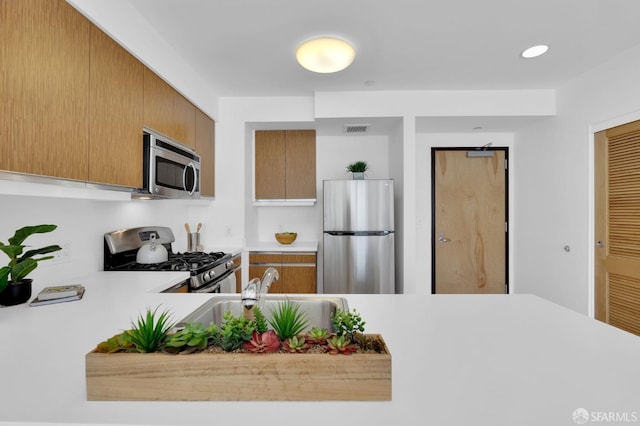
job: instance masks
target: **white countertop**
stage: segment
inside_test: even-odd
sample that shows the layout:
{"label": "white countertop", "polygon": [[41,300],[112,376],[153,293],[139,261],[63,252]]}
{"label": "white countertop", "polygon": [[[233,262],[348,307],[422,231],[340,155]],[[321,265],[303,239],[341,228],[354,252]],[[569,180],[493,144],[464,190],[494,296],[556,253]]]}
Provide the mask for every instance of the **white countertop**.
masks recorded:
{"label": "white countertop", "polygon": [[327,425],[336,419],[358,425],[396,424],[404,419],[414,419],[419,425],[573,425],[572,412],[578,408],[602,412],[635,413],[640,418],[640,338],[618,330],[534,296],[524,295],[499,296],[347,295],[350,308],[355,308],[366,322],[366,332],[383,334],[392,354],[393,400],[386,402],[86,402],[84,357],[99,342],[126,328],[148,307],[169,308],[177,321],[214,295],[202,294],[161,294],[157,292],[185,278],[187,273],[159,272],[103,272],[75,281],[85,284],[87,291],[82,301],[30,308],[26,305],[0,308],[0,337],[3,349],[0,353],[0,424],[37,423],[185,425],[250,424],[280,425],[288,419],[297,419],[303,425]]}
{"label": "white countertop", "polygon": [[245,249],[250,252],[317,252],[318,248],[318,241],[299,241],[297,240],[290,244],[281,244],[275,240],[273,241],[259,241],[247,242]]}

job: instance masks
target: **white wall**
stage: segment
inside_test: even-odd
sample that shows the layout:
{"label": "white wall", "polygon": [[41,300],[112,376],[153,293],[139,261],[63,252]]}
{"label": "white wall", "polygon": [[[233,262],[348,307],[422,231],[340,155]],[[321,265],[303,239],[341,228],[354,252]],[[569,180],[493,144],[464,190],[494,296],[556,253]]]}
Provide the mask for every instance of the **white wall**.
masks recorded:
{"label": "white wall", "polygon": [[[593,161],[592,131],[640,118],[640,47],[636,47],[606,63],[574,79],[558,90],[558,116],[518,133],[515,138],[519,157],[515,183],[517,187],[515,213],[517,220],[516,230],[518,237],[515,242],[515,267],[518,292],[536,294],[580,312],[593,314],[593,203],[592,199]],[[567,244],[572,248],[569,254],[562,249]]]}

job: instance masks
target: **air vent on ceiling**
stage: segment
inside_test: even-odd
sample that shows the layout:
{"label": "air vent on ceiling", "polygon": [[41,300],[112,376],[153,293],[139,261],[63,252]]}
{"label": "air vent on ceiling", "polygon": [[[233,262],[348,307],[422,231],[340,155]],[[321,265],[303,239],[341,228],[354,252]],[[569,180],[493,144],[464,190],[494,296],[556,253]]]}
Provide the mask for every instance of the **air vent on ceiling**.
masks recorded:
{"label": "air vent on ceiling", "polygon": [[367,133],[367,128],[371,125],[369,124],[345,124],[343,127],[343,132],[348,134],[357,133]]}

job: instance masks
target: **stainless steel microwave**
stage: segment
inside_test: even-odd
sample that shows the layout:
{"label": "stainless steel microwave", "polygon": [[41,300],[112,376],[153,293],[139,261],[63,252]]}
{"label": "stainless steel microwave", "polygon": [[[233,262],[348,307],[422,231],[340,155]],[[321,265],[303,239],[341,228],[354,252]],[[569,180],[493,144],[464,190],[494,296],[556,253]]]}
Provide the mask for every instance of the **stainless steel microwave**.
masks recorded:
{"label": "stainless steel microwave", "polygon": [[200,198],[200,189],[201,169],[200,157],[194,150],[168,137],[145,127],[143,133],[143,187],[131,196],[135,198],[159,198],[192,199]]}

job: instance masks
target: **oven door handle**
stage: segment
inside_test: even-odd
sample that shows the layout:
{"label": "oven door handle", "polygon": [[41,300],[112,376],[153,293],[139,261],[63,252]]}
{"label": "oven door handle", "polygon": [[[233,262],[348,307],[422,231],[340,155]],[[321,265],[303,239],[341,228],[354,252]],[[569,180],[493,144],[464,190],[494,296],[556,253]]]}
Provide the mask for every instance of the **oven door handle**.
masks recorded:
{"label": "oven door handle", "polygon": [[235,283],[235,275],[233,270],[229,270],[219,277],[212,283],[207,284],[197,289],[191,289],[190,292],[195,293],[213,293],[220,292],[221,283],[227,279],[232,279],[232,291]]}

